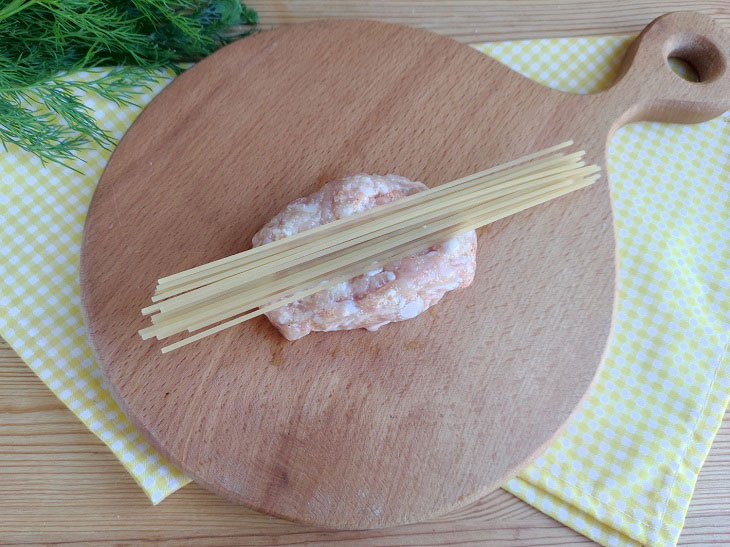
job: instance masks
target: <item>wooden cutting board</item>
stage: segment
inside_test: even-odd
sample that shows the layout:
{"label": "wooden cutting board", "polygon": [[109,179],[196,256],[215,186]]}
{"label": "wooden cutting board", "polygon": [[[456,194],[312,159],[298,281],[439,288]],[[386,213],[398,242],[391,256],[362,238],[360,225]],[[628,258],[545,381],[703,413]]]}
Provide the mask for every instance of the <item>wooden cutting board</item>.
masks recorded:
{"label": "wooden cutting board", "polygon": [[[619,126],[634,120],[692,122],[709,119],[730,108],[728,36],[703,15],[685,13],[668,15],[650,24],[626,56],[621,77],[611,89],[589,97],[562,93],[534,83],[471,48],[423,30],[373,22],[337,21],[298,25],[259,34],[226,47],[177,78],[142,113],[116,149],[94,195],[85,229],[81,271],[82,293],[90,341],[114,395],[141,434],[168,459],[211,490],[256,509],[289,519],[336,528],[379,527],[424,519],[468,503],[502,484],[548,445],[583,398],[600,365],[610,330],[615,282],[614,239],[607,181],[488,226],[480,232],[477,279],[470,288],[448,294],[440,304],[413,320],[386,326],[376,333],[361,331],[315,334],[287,343],[263,317],[168,354],[159,353],[163,342],[141,341],[136,331],[147,324],[139,310],[148,303],[157,278],[248,248],[254,231],[289,202],[334,178],[356,172],[397,173],[432,186],[571,138],[604,168],[607,137]],[[693,63],[702,83],[683,81],[666,65],[669,54]]]}

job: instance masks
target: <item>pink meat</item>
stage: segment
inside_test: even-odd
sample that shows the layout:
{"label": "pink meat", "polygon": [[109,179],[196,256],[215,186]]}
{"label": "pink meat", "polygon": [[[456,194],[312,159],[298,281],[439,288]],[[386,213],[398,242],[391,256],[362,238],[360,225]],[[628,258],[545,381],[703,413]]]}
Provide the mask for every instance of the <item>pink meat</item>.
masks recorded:
{"label": "pink meat", "polygon": [[[474,277],[477,241],[475,231],[470,231],[421,252],[385,265],[382,269],[377,269],[267,313],[269,319],[288,340],[295,340],[313,331],[330,331],[363,328],[373,331],[388,323],[413,318],[435,304],[449,291],[470,285]],[[385,176],[358,174],[330,182],[315,193],[292,202],[261,229],[253,238],[254,247],[327,223],[426,189],[426,185],[395,175]]]}

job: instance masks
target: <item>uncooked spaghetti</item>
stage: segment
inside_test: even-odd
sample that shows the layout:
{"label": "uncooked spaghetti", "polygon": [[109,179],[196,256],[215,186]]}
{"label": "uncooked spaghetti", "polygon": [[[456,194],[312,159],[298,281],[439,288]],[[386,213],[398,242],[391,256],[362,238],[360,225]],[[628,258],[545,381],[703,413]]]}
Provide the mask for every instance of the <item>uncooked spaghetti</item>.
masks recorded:
{"label": "uncooked spaghetti", "polygon": [[186,331],[196,333],[162,348],[165,353],[331,287],[346,280],[412,254],[433,245],[591,184],[598,179],[599,167],[585,164],[582,151],[568,154],[558,152],[573,143],[569,141],[512,161],[403,198],[296,234],[249,250],[160,279],[152,299],[154,304],[143,309],[142,314],[151,316],[152,325],[139,331],[143,339],[154,337],[161,339]]}

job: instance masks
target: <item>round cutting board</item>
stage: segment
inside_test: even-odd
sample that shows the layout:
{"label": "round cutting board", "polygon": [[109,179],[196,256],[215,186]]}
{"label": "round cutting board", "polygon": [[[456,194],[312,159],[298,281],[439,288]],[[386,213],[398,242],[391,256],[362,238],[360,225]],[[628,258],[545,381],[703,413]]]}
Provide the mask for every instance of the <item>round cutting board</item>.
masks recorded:
{"label": "round cutting board", "polygon": [[[642,35],[628,56],[622,78],[611,90],[592,96],[569,95],[541,87],[469,47],[425,31],[374,22],[346,21],[305,24],[263,33],[228,46],[178,77],[145,109],[114,152],[95,193],[85,229],[81,275],[83,299],[90,341],[114,395],[140,433],[164,456],[203,485],[233,501],[292,520],[339,528],[379,527],[423,519],[463,505],[496,488],[534,457],[561,428],[586,392],[599,367],[610,330],[614,289],[614,241],[608,185],[605,181],[486,227],[480,232],[477,275],[472,287],[448,294],[441,303],[414,319],[370,331],[315,333],[295,342],[288,342],[262,317],[168,354],[159,351],[166,342],[142,341],[136,332],[147,324],[139,310],[148,304],[157,278],[249,248],[252,234],[286,204],[337,177],[358,172],[399,174],[433,186],[571,138],[588,153],[588,160],[604,167],[606,139],[619,124],[636,119],[691,121],[710,118],[728,108],[727,41],[707,19],[685,13],[660,19]],[[671,47],[696,64],[705,81],[694,85],[675,76],[665,63]]]}

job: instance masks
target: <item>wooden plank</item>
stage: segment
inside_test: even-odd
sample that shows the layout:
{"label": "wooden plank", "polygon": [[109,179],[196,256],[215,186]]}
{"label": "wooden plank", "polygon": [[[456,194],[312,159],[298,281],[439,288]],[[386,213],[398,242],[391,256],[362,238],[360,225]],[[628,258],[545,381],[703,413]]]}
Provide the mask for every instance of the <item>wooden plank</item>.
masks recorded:
{"label": "wooden plank", "polygon": [[[289,523],[229,503],[195,485],[189,485],[154,508],[114,457],[52,394],[4,342],[0,341],[0,511],[0,544],[45,543],[93,544],[103,541],[132,542],[136,544],[191,540],[201,545],[292,545],[313,542],[331,545],[382,546],[473,544],[516,546],[558,545],[591,545],[589,541],[505,492],[500,490],[456,512],[431,522],[383,530],[358,532],[331,532]],[[680,541],[682,545],[730,544],[730,416],[728,412],[701,473]]]}
{"label": "wooden plank", "polygon": [[553,37],[637,33],[653,19],[667,12],[692,10],[708,14],[725,26],[730,26],[730,10],[725,0],[644,0],[640,1],[628,0],[607,1],[600,0],[454,0],[446,2],[439,0],[356,1],[340,0],[249,0],[246,4],[259,11],[264,27],[330,18],[360,18],[399,23],[428,29],[463,42],[493,41]]}

